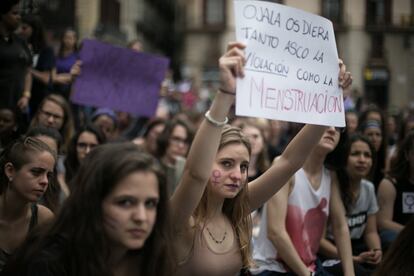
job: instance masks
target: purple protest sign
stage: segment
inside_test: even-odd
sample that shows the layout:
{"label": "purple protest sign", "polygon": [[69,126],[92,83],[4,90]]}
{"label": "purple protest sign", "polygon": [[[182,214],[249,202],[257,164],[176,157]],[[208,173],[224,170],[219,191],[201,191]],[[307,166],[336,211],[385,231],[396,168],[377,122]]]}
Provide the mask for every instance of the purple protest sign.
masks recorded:
{"label": "purple protest sign", "polygon": [[81,75],[77,77],[74,87],[74,91],[71,98],[73,102],[84,105],[111,108],[117,111],[123,111],[137,115],[151,116],[154,115],[157,106],[161,84],[165,76],[169,63],[169,59],[144,53],[138,53],[126,48],[117,47],[112,45],[93,40],[84,40],[82,48],[80,52],[80,59],[82,60]]}

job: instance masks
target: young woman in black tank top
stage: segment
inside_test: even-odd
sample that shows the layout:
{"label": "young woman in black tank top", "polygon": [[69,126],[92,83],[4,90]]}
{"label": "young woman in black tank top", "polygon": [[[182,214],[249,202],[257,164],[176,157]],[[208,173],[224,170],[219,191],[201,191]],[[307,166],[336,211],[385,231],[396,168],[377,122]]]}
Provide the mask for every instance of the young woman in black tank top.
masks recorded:
{"label": "young woman in black tank top", "polygon": [[53,216],[51,211],[43,206],[37,205],[37,201],[42,197],[46,190],[56,161],[56,153],[49,148],[46,144],[35,138],[21,138],[9,145],[2,153],[0,159],[0,263],[0,272],[10,256],[20,245],[34,226],[49,219]]}
{"label": "young woman in black tank top", "polygon": [[380,209],[378,215],[378,223],[380,230],[381,240],[385,249],[386,249],[408,222],[413,216],[414,212],[414,130],[409,132],[401,144],[398,146],[396,156],[391,162],[389,171],[386,177],[380,183],[378,190],[378,201]]}

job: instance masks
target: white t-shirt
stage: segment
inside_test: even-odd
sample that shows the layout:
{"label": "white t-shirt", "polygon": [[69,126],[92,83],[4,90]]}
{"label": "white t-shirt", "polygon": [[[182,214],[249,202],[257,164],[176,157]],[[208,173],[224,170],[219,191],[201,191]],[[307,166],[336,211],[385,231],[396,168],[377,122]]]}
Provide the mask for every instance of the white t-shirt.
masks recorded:
{"label": "white t-shirt", "polygon": [[[319,248],[320,242],[329,213],[329,203],[331,191],[331,176],[329,170],[323,168],[320,187],[315,191],[302,168],[294,174],[294,185],[288,199],[288,204],[286,216],[286,229],[295,248],[302,260],[311,270],[315,269],[316,254]],[[283,261],[278,257],[277,250],[267,236],[267,203],[263,209],[259,235],[254,242],[254,246],[253,257],[258,267],[250,270],[253,274],[257,274],[266,271],[288,272],[289,270]]]}

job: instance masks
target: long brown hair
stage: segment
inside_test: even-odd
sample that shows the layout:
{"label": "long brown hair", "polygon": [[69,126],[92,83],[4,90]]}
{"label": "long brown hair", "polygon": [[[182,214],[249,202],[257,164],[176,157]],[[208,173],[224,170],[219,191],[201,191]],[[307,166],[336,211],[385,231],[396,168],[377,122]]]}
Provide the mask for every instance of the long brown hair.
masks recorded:
{"label": "long brown hair", "polygon": [[340,145],[339,147],[342,151],[339,157],[340,161],[340,165],[338,167],[337,172],[341,197],[345,207],[346,211],[349,211],[355,203],[355,195],[351,192],[350,180],[349,175],[346,169],[351,150],[353,144],[359,141],[363,142],[368,145],[371,152],[371,156],[372,164],[368,175],[374,170],[376,161],[376,152],[374,147],[371,142],[367,137],[360,134],[354,134],[345,140],[344,145]]}
{"label": "long brown hair", "polygon": [[414,233],[414,216],[399,234],[396,240],[394,240],[391,246],[386,253],[382,261],[377,269],[373,275],[376,276],[388,275],[391,276],[409,276],[413,274],[414,268],[414,264],[412,260],[414,259],[414,241],[413,237]]}
{"label": "long brown hair", "polygon": [[[251,253],[251,245],[250,243],[252,226],[250,214],[250,204],[248,200],[248,196],[247,177],[246,179],[246,183],[236,197],[234,198],[225,199],[223,206],[223,213],[230,221],[235,231],[242,257],[243,267],[247,268],[252,264]],[[218,151],[219,151],[224,147],[231,144],[241,144],[246,147],[250,156],[251,152],[250,141],[242,134],[240,128],[228,126],[225,126],[222,131],[220,143]],[[205,225],[209,202],[210,194],[209,183],[203,194],[203,195],[193,215],[195,222],[195,227],[199,228]]]}
{"label": "long brown hair", "polygon": [[155,174],[158,180],[159,196],[159,202],[157,206],[157,217],[153,230],[141,249],[131,250],[127,253],[131,257],[137,257],[136,270],[139,275],[170,275],[173,268],[170,246],[171,242],[169,228],[169,219],[165,176],[161,171],[155,159],[142,151],[135,145],[131,143],[111,144],[101,145],[90,152],[82,163],[74,179],[77,184],[65,202],[54,222],[29,238],[13,257],[6,267],[8,275],[30,275],[30,264],[43,261],[42,257],[47,256],[47,264],[49,271],[60,271],[56,275],[75,275],[82,276],[93,275],[112,276],[111,270],[107,260],[110,255],[110,241],[104,230],[103,223],[102,202],[121,180],[130,174],[136,172],[150,172]]}

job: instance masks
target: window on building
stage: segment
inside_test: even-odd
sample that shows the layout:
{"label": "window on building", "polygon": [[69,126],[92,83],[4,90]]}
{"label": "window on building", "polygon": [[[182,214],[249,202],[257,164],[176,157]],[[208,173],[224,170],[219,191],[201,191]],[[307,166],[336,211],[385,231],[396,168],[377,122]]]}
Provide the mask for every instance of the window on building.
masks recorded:
{"label": "window on building", "polygon": [[225,26],[226,20],[226,13],[225,15],[226,9],[225,0],[204,0],[204,5],[203,9],[204,13],[203,17],[204,25],[208,27],[221,27]]}
{"label": "window on building", "polygon": [[371,57],[374,58],[383,58],[384,56],[384,35],[381,33],[376,33],[371,35]]}
{"label": "window on building", "polygon": [[323,0],[322,3],[322,16],[323,16],[329,19],[335,24],[342,24],[342,15],[343,5],[342,0]]}
{"label": "window on building", "polygon": [[101,14],[100,19],[101,17],[101,23],[104,25],[111,26],[117,28],[119,27],[120,21],[120,5],[119,0],[101,0]]}
{"label": "window on building", "polygon": [[389,25],[391,22],[391,0],[366,0],[366,15],[367,25]]}
{"label": "window on building", "polygon": [[49,30],[56,31],[60,31],[70,26],[75,27],[75,0],[67,0],[63,1],[55,0],[21,0],[20,3],[21,12],[24,14],[35,14],[39,16],[44,24]]}

